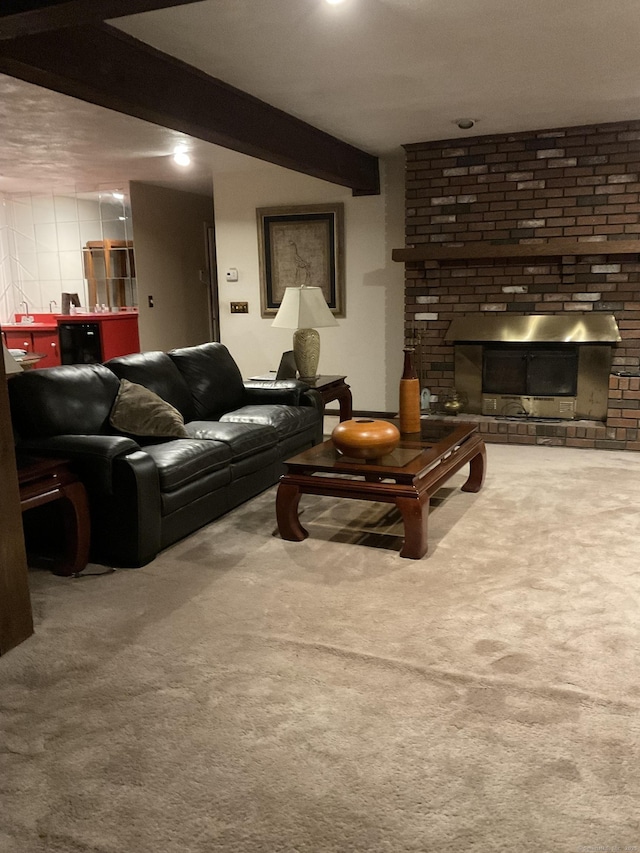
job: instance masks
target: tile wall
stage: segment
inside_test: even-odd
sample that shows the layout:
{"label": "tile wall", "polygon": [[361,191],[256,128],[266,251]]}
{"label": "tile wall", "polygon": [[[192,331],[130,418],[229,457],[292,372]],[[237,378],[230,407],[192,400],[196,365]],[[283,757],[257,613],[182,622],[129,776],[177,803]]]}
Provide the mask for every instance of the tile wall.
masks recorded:
{"label": "tile wall", "polygon": [[112,190],[60,195],[49,193],[4,194],[0,199],[0,322],[9,322],[16,311],[22,311],[20,303],[26,302],[30,312],[59,311],[62,303],[62,292],[78,293],[82,307],[89,307],[83,267],[82,249],[88,240],[133,239],[128,196],[120,193],[115,197]]}

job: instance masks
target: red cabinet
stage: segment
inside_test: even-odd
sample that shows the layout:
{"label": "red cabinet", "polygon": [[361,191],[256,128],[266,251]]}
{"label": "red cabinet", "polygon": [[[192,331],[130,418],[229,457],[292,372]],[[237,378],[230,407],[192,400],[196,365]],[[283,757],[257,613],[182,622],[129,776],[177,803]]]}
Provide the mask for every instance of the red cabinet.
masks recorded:
{"label": "red cabinet", "polygon": [[3,334],[5,339],[6,345],[8,349],[21,349],[29,352],[33,352],[33,339],[30,331],[24,330],[15,331],[11,330],[3,329]]}
{"label": "red cabinet", "polygon": [[[10,349],[19,349],[45,356],[33,366],[39,368],[59,365],[63,363],[106,361],[111,358],[140,351],[137,312],[124,312],[101,314],[52,315],[35,315],[36,322],[32,324],[7,324],[2,327],[2,333],[6,346]],[[90,354],[77,355],[66,347],[63,359],[60,341],[60,325],[72,330],[75,328],[80,335],[83,328],[90,327],[95,330],[96,345]],[[20,319],[21,315],[16,315],[16,319]]]}
{"label": "red cabinet", "polygon": [[7,348],[25,350],[30,353],[35,353],[45,356],[38,362],[37,367],[55,366],[61,363],[60,358],[57,329],[31,329],[27,326],[24,330],[4,329],[3,334]]}
{"label": "red cabinet", "polygon": [[58,336],[57,331],[32,331],[33,347],[33,352],[46,356],[38,363],[37,367],[43,367],[56,366],[61,364]]}

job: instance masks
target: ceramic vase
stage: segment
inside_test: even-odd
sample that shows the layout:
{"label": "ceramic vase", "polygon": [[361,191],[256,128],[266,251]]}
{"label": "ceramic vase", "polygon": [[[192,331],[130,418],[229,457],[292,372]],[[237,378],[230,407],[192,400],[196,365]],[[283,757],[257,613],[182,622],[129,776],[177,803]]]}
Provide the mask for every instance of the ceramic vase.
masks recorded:
{"label": "ceramic vase", "polygon": [[398,445],[400,438],[400,433],[395,425],[387,421],[364,418],[356,418],[339,423],[332,432],[332,440],[335,447],[346,456],[358,459],[375,459],[390,453]]}
{"label": "ceramic vase", "polygon": [[399,398],[399,413],[400,433],[405,434],[420,433],[421,423],[420,383],[413,362],[413,349],[408,347],[404,349],[404,365],[402,377],[400,381]]}

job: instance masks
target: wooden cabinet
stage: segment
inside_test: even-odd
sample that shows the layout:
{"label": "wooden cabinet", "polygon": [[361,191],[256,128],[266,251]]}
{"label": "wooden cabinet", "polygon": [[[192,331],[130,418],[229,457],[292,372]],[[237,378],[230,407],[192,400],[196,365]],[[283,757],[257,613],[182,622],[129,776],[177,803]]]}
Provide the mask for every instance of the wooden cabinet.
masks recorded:
{"label": "wooden cabinet", "polygon": [[83,251],[84,274],[88,284],[88,300],[91,307],[104,304],[109,308],[137,305],[137,296],[134,252],[132,240],[104,240],[87,242]]}

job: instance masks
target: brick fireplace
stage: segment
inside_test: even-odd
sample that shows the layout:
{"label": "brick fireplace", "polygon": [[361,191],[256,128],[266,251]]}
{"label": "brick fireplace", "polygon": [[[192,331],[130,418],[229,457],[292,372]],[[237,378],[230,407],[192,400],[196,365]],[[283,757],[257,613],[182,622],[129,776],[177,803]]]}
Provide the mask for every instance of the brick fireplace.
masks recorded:
{"label": "brick fireplace", "polygon": [[608,386],[601,412],[591,418],[514,418],[474,414],[486,438],[494,441],[640,450],[640,121],[406,145],[406,248],[393,251],[394,259],[405,263],[405,325],[407,341],[418,344],[418,366],[422,384],[442,400],[456,387],[454,342],[448,337],[452,322],[461,318],[542,315],[569,317],[607,315],[613,319],[620,337],[608,347]]}

